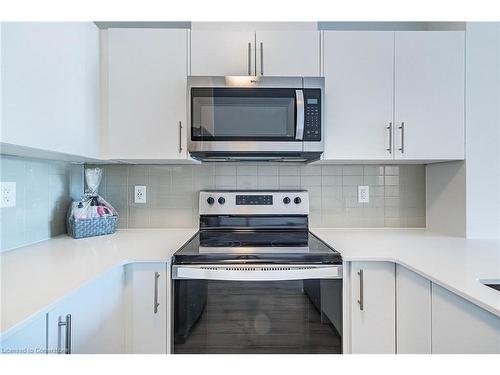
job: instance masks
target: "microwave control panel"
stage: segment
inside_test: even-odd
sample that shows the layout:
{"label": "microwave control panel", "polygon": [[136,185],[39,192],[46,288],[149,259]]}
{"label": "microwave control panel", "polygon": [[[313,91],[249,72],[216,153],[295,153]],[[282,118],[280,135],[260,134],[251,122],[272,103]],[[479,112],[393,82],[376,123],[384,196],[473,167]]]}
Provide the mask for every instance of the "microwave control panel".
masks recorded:
{"label": "microwave control panel", "polygon": [[304,130],[303,141],[321,141],[321,89],[304,89]]}

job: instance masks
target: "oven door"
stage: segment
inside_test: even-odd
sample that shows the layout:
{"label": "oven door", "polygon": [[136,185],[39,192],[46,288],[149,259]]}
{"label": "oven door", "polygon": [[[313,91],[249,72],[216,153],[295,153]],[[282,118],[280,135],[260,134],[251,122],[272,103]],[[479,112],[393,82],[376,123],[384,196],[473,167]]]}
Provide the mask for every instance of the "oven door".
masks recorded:
{"label": "oven door", "polygon": [[298,88],[254,87],[192,87],[190,91],[190,151],[271,151],[302,151],[302,143],[304,132],[304,97],[303,90]]}
{"label": "oven door", "polygon": [[342,352],[342,281],[341,266],[337,265],[174,265],[172,269],[173,287],[173,353],[268,353],[272,354],[289,353],[321,353],[334,354]]}

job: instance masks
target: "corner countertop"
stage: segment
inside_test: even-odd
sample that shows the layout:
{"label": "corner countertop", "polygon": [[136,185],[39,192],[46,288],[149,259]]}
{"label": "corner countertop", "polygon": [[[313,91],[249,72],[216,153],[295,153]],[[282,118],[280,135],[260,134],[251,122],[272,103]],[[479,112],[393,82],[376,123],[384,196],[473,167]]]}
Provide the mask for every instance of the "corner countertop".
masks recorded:
{"label": "corner countertop", "polygon": [[[197,228],[180,229],[136,229],[120,230],[112,235],[76,240],[64,235],[40,243],[1,253],[1,307],[0,334],[7,336],[21,328],[39,314],[48,311],[62,299],[113,268],[136,262],[168,262],[173,254],[197,232]],[[500,279],[500,240],[475,240],[442,235],[423,229],[317,229],[310,229],[316,235],[341,253],[345,261],[390,261],[400,264],[442,286],[500,317],[500,293],[481,284],[478,279]]]}
{"label": "corner countertop", "polygon": [[401,265],[470,301],[499,317],[500,317],[500,292],[482,284],[479,280],[500,280],[500,240],[472,239],[444,235],[421,228],[407,229],[346,229],[316,228],[310,230],[318,237],[341,253],[344,261],[390,261]]}
{"label": "corner countertop", "polygon": [[37,315],[48,311],[59,301],[84,285],[113,268],[136,262],[168,262],[173,254],[198,231],[197,227],[184,229],[138,229],[120,230],[111,235],[74,240],[65,234],[36,244],[5,252],[0,254],[1,307],[0,334],[12,333],[26,324]]}

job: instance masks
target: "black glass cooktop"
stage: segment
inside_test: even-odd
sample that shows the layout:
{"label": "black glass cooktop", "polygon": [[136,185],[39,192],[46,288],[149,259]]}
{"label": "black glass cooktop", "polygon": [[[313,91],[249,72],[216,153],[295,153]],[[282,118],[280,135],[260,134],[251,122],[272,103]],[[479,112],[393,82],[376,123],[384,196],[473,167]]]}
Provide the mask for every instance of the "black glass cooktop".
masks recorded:
{"label": "black glass cooktop", "polygon": [[315,236],[307,230],[201,230],[173,256],[173,264],[180,264],[239,263],[243,264],[260,263],[272,263],[289,264],[298,263],[331,264],[340,264],[342,260],[340,254]]}

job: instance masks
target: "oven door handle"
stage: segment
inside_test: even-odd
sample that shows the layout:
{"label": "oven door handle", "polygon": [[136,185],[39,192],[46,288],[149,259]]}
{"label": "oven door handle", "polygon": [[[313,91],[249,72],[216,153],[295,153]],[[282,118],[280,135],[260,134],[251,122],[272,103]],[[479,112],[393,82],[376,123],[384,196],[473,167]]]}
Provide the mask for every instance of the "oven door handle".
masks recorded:
{"label": "oven door handle", "polygon": [[194,266],[188,265],[174,265],[172,268],[172,279],[191,279],[214,280],[241,281],[263,281],[284,280],[321,279],[342,279],[342,265],[317,266],[311,265],[272,265],[258,266],[244,265],[240,266],[236,265],[225,266],[217,265],[198,265]]}
{"label": "oven door handle", "polygon": [[296,95],[296,140],[303,140],[304,126],[305,117],[304,112],[304,99],[303,90],[297,90],[295,91]]}

